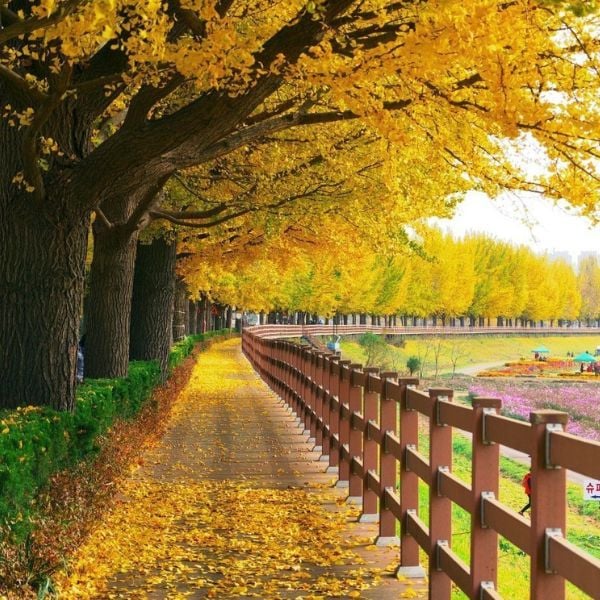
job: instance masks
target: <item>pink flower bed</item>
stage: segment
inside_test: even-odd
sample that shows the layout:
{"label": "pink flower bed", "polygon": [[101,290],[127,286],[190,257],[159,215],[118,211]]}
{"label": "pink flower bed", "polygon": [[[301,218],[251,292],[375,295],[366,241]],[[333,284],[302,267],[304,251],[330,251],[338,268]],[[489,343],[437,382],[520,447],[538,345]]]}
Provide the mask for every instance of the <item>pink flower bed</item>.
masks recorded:
{"label": "pink flower bed", "polygon": [[502,414],[529,421],[529,413],[538,409],[553,409],[567,412],[570,415],[567,432],[600,441],[600,386],[596,383],[571,383],[534,381],[518,382],[495,379],[491,381],[479,381],[469,388],[469,393],[474,396],[496,397],[502,399]]}

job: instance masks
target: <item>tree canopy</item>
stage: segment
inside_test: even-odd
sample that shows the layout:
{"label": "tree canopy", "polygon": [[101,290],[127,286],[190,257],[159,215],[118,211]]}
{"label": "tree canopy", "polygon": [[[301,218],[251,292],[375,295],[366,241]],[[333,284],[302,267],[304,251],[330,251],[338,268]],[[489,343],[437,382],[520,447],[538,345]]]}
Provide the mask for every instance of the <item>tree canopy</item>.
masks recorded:
{"label": "tree canopy", "polygon": [[391,254],[369,248],[366,241],[355,240],[350,247],[344,234],[339,240],[316,236],[308,245],[288,245],[282,236],[256,247],[252,256],[245,252],[212,253],[209,262],[197,254],[182,261],[180,270],[194,294],[204,293],[219,302],[254,311],[290,310],[330,316],[337,314],[363,313],[425,317],[519,318],[529,320],[594,319],[600,316],[597,299],[598,262],[592,258],[583,261],[578,275],[570,264],[544,255],[538,255],[524,247],[515,247],[480,234],[456,239],[430,228],[424,235],[421,246],[409,251],[403,246]]}
{"label": "tree canopy", "polygon": [[[435,182],[439,195],[462,187],[443,185],[455,168],[467,178],[469,186],[493,190],[499,185],[536,190],[562,197],[594,213],[597,183],[594,166],[597,119],[596,13],[569,10],[567,3],[524,0],[472,2],[306,1],[186,0],[95,0],[13,0],[2,3],[1,70],[6,121],[22,131],[20,165],[10,178],[40,200],[54,173],[69,168],[72,184],[89,173],[110,171],[112,187],[100,176],[77,199],[87,209],[99,208],[115,194],[137,193],[141,183],[150,187],[177,169],[207,162],[248,143],[293,126],[358,118],[402,149],[396,170],[409,179],[418,176],[414,165],[433,162],[441,169]],[[505,140],[528,142],[542,157],[550,177],[535,177],[518,169],[523,143],[513,146]],[[73,126],[86,129],[83,139],[75,139]],[[142,183],[134,175],[151,171],[156,172]]]}
{"label": "tree canopy", "polygon": [[[495,194],[501,189],[531,190],[568,201],[595,218],[598,198],[597,15],[593,3],[540,0],[417,0],[289,0],[5,0],[0,2],[0,165],[0,281],[7,291],[0,303],[0,379],[12,381],[0,394],[0,405],[26,404],[29,398],[62,407],[72,405],[77,341],[85,281],[85,260],[90,219],[95,212],[88,321],[88,365],[96,376],[117,376],[126,373],[128,329],[137,236],[152,221],[166,221],[170,226],[199,225],[212,239],[246,248],[278,233],[304,243],[328,230],[337,232],[340,243],[365,235],[390,255],[392,245],[409,241],[404,226],[417,217],[447,213],[469,188]],[[440,280],[436,293],[446,299],[439,315],[464,310],[467,301]],[[408,273],[395,257],[386,288],[377,292],[380,307],[396,305],[391,284]],[[350,305],[338,284],[330,288],[328,306]],[[193,190],[194,202],[176,197],[182,181]],[[201,231],[186,239],[186,252],[196,252]],[[317,268],[307,282],[318,288],[322,278]],[[460,292],[469,290],[471,275],[465,270]],[[526,310],[544,313],[544,307],[531,305]],[[162,193],[172,176],[180,179]],[[433,301],[422,296],[424,311]]]}

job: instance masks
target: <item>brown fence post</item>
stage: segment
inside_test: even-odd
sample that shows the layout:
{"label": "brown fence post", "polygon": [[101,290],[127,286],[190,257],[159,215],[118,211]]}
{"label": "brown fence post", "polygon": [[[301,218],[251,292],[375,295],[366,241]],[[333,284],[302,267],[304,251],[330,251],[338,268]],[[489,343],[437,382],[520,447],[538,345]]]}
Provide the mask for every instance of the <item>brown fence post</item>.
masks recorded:
{"label": "brown fence post", "polygon": [[472,402],[473,408],[472,465],[471,549],[470,563],[471,579],[471,598],[480,598],[482,584],[496,588],[497,584],[498,538],[496,531],[486,526],[482,509],[483,498],[489,494],[497,498],[499,489],[499,445],[492,442],[487,441],[485,431],[485,419],[487,414],[495,414],[501,408],[501,400],[490,398],[474,398]]}
{"label": "brown fence post", "polygon": [[351,386],[350,382],[351,372],[350,368],[351,360],[339,360],[339,390],[338,397],[339,401],[337,415],[339,436],[338,459],[339,470],[338,473],[338,481],[335,487],[344,488],[349,487],[350,469],[350,465],[349,460],[342,459],[342,450],[345,445],[348,451],[348,447],[350,436],[350,419],[342,417],[342,408],[345,404],[349,409],[350,391]]}
{"label": "brown fence post", "polygon": [[[385,505],[384,492],[386,488],[390,488],[396,493],[397,481],[397,461],[395,456],[385,450],[385,442],[380,449],[380,477],[382,497],[380,503],[379,534],[376,544],[381,546],[399,544],[399,539],[396,533],[396,517]],[[388,382],[394,381],[397,377],[397,372],[383,372],[381,376],[382,380],[382,392],[380,396],[380,420],[382,437],[389,431],[397,436],[398,432],[396,401],[388,395],[387,390]]]}
{"label": "brown fence post", "polygon": [[436,600],[450,600],[451,594],[451,581],[448,575],[438,568],[438,544],[444,544],[451,545],[451,500],[439,495],[438,484],[439,472],[441,468],[451,470],[452,464],[452,428],[441,423],[439,419],[439,403],[441,398],[446,398],[451,401],[453,396],[453,391],[448,389],[430,389],[429,394],[433,401],[431,414],[429,418],[430,448],[430,468],[431,478],[429,510],[429,529],[431,544],[429,559],[429,597]]}
{"label": "brown fence post", "polygon": [[[363,446],[363,430],[353,427],[350,418],[350,431],[349,444],[350,466],[349,493],[348,502],[354,504],[361,504],[363,497],[363,480],[361,476],[353,472],[352,467],[352,461],[355,457],[361,459],[364,467]],[[363,389],[361,384],[357,381],[361,374],[362,365],[358,364],[350,364],[351,372],[349,406],[351,415],[355,413],[363,414]]]}
{"label": "brown fence post", "polygon": [[315,355],[314,351],[307,349],[306,351],[307,359],[306,363],[307,373],[307,401],[310,407],[310,412],[308,422],[309,435],[308,442],[313,443],[313,451],[316,444],[316,408],[315,385],[315,374],[314,365]]}
{"label": "brown fence post", "polygon": [[333,356],[330,354],[324,354],[322,357],[322,388],[321,401],[323,417],[322,442],[322,453],[321,460],[329,463],[329,459],[331,444],[330,433],[325,431],[325,428],[329,429],[330,417],[330,390],[330,360]]}
{"label": "brown fence post", "polygon": [[340,378],[339,371],[340,367],[338,363],[340,356],[334,354],[329,357],[330,362],[329,367],[329,395],[328,399],[329,421],[328,425],[330,433],[329,459],[329,463],[328,472],[338,472],[339,452],[334,450],[333,445],[333,437],[339,435],[339,400]]}
{"label": "brown fence post", "polygon": [[[316,419],[323,421],[323,400],[322,391],[323,373],[322,369],[323,355],[319,352],[315,352],[314,361],[314,391],[315,405]],[[323,434],[322,423],[320,424],[315,423],[315,445],[314,450],[321,452],[323,451]]]}
{"label": "brown fence post", "polygon": [[566,535],[566,470],[550,463],[549,431],[559,431],[564,429],[568,420],[568,413],[551,410],[541,410],[529,414],[532,428],[531,483],[531,581],[530,597],[548,600],[563,600],[565,596],[565,582],[564,578],[550,571],[548,565],[548,554],[547,549],[548,537],[554,534]]}
{"label": "brown fence post", "polygon": [[316,408],[317,410],[316,401],[316,363],[317,355],[316,351],[309,349],[308,373],[310,382],[309,383],[309,390],[310,402],[314,412],[314,416],[311,422],[311,440],[316,445],[316,420],[317,416]]}
{"label": "brown fence post", "polygon": [[288,359],[290,368],[288,384],[290,388],[290,394],[292,411],[297,425],[299,421],[300,407],[297,397],[297,374],[296,370],[297,366],[297,358],[295,350],[286,343],[284,343],[288,348]]}
{"label": "brown fence post", "polygon": [[[401,522],[400,555],[400,565],[397,571],[398,575],[413,578],[425,578],[425,570],[420,566],[419,555],[419,546],[415,539],[406,531],[407,516],[410,509],[418,513],[419,503],[419,475],[406,469],[406,462],[403,458],[400,465],[400,492],[402,516]],[[408,446],[418,447],[418,429],[419,413],[408,405],[407,394],[409,385],[417,385],[419,380],[415,379],[402,379],[398,381],[402,386],[402,390],[400,406],[400,440],[401,456],[405,458]]]}
{"label": "brown fence post", "polygon": [[307,441],[311,441],[311,434],[312,412],[314,406],[311,396],[310,363],[310,352],[305,348],[301,348],[300,352],[301,358],[301,375],[302,381],[301,392],[303,408],[304,426],[303,434],[309,436]]}
{"label": "brown fence post", "polygon": [[293,368],[292,377],[292,386],[295,405],[296,421],[298,426],[303,429],[304,425],[303,420],[302,387],[302,375],[301,370],[302,366],[301,355],[301,349],[294,345],[290,344],[292,355],[292,364]]}
{"label": "brown fence post", "polygon": [[[378,509],[378,496],[375,491],[368,488],[367,483],[369,471],[376,472],[378,465],[378,443],[365,434],[363,441],[363,464],[365,476],[363,480],[363,502],[362,511],[359,522],[378,522],[379,518]],[[369,420],[378,423],[379,413],[379,401],[377,392],[373,391],[369,384],[370,375],[377,375],[380,369],[373,367],[366,367],[364,370],[365,375],[364,400],[364,420],[368,427]]]}

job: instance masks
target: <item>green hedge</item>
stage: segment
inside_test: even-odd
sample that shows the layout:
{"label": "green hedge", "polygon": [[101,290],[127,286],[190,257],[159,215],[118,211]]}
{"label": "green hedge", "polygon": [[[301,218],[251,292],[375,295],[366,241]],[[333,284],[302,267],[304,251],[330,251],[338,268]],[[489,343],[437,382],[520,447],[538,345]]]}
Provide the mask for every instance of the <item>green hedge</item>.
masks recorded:
{"label": "green hedge", "polygon": [[128,377],[115,379],[88,380],[78,388],[74,413],[60,412],[47,408],[27,407],[11,411],[0,411],[0,523],[8,524],[19,539],[29,531],[29,517],[33,508],[36,494],[47,481],[51,475],[93,454],[98,448],[99,437],[104,434],[117,418],[131,418],[137,413],[160,379],[160,372],[157,362],[131,362]]}
{"label": "green hedge", "polygon": [[228,335],[232,332],[228,329],[223,329],[221,330],[209,331],[202,334],[197,334],[189,336],[174,344],[170,353],[168,363],[169,371],[171,371],[181,363],[191,352],[194,346],[198,343],[206,341],[216,336]]}
{"label": "green hedge", "polygon": [[[73,413],[58,412],[48,408],[27,407],[8,411],[0,411],[0,524],[8,525],[17,539],[23,539],[30,530],[30,517],[35,506],[35,496],[51,475],[93,455],[98,450],[100,438],[117,419],[130,419],[135,417],[160,380],[160,370],[157,362],[131,362],[127,378],[88,380],[77,388],[75,409]],[[170,371],[181,363],[191,352],[195,344],[224,333],[219,331],[188,337],[174,345],[169,357]]]}

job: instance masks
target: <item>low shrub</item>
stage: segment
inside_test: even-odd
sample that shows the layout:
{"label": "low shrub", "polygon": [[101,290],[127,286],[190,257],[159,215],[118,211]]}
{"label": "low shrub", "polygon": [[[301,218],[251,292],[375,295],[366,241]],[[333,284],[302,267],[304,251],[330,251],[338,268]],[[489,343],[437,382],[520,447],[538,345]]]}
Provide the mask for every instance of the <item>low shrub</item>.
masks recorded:
{"label": "low shrub", "polygon": [[230,333],[230,329],[222,329],[189,336],[177,342],[173,345],[169,355],[168,363],[169,371],[170,372],[175,368],[189,355],[196,344],[204,342],[216,336],[222,336]]}
{"label": "low shrub", "polygon": [[421,360],[416,356],[410,356],[406,363],[406,366],[409,371],[409,374],[412,375],[420,369],[421,365]]}
{"label": "low shrub", "polygon": [[60,412],[47,408],[28,407],[0,412],[0,522],[8,525],[16,539],[20,539],[29,531],[29,516],[34,507],[36,494],[53,474],[93,454],[98,448],[99,440],[117,418],[127,419],[135,416],[158,382],[160,374],[158,366],[155,362],[132,362],[126,378],[87,381],[78,388],[74,413]]}

